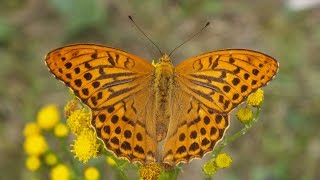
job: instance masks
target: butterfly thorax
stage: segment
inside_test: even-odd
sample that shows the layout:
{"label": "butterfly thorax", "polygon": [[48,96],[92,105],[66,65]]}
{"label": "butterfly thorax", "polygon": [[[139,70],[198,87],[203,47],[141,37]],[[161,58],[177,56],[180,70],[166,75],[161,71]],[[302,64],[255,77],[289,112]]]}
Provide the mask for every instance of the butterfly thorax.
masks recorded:
{"label": "butterfly thorax", "polygon": [[164,54],[159,60],[159,61],[155,66],[155,71],[154,88],[155,92],[156,118],[156,130],[157,140],[158,142],[164,139],[166,136],[170,119],[170,101],[172,93],[173,76],[174,72],[174,67],[168,55]]}

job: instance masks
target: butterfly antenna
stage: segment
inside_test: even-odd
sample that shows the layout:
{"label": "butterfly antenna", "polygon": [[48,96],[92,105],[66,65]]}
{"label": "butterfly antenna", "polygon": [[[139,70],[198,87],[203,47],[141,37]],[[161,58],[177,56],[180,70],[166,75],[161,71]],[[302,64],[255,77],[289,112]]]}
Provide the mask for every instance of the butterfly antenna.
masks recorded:
{"label": "butterfly antenna", "polygon": [[177,49],[182,46],[186,43],[192,39],[200,33],[208,26],[210,25],[210,22],[207,22],[205,26],[203,27],[196,33],[188,39],[181,44],[175,48],[169,53],[169,58],[171,54]]}
{"label": "butterfly antenna", "polygon": [[132,17],[133,16],[128,15],[130,16],[128,16],[129,18],[141,33],[155,46],[158,50],[162,57],[163,53],[159,47],[147,36],[144,32],[135,22]]}

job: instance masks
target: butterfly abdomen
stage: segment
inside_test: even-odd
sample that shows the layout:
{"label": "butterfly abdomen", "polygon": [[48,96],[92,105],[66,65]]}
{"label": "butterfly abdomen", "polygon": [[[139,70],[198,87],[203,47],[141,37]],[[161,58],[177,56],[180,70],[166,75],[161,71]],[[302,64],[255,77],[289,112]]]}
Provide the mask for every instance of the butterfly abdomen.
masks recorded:
{"label": "butterfly abdomen", "polygon": [[171,62],[172,61],[161,61],[156,65],[155,72],[155,79],[154,83],[156,112],[156,129],[157,141],[161,141],[162,140],[166,137],[168,126],[170,119],[170,103],[172,88],[173,78],[174,68]]}

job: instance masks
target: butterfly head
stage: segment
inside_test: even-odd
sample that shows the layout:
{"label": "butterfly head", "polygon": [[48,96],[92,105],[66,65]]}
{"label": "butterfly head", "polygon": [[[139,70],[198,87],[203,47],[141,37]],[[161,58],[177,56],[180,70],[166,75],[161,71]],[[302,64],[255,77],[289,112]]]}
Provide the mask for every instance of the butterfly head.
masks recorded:
{"label": "butterfly head", "polygon": [[159,62],[157,62],[154,66],[156,70],[156,74],[158,74],[158,77],[161,79],[160,77],[162,76],[166,76],[171,77],[173,73],[174,69],[174,67],[170,58],[167,54],[163,54],[161,58],[159,58]]}
{"label": "butterfly head", "polygon": [[171,64],[171,60],[170,57],[166,54],[164,52],[163,56],[159,59],[159,62],[170,62]]}

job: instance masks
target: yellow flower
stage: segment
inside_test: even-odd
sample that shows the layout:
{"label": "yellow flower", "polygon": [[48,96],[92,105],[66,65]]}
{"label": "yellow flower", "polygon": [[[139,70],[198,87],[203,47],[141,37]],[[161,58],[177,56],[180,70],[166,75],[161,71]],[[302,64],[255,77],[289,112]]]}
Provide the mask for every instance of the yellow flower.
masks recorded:
{"label": "yellow flower", "polygon": [[140,169],[139,171],[140,175],[140,179],[145,180],[157,180],[161,172],[161,168],[159,164],[155,163],[148,163],[150,164],[143,165]]}
{"label": "yellow flower", "polygon": [[23,133],[25,137],[33,135],[37,135],[41,133],[41,129],[40,128],[37,124],[38,123],[32,122],[30,122],[26,124],[24,128]]}
{"label": "yellow flower", "polygon": [[72,132],[76,135],[77,135],[81,134],[82,130],[90,128],[91,113],[87,110],[84,108],[83,108],[75,111],[71,114],[67,120],[67,124],[71,131]]}
{"label": "yellow flower", "polygon": [[25,164],[28,170],[33,171],[34,171],[38,170],[41,164],[41,163],[40,159],[36,156],[32,155],[34,156],[29,156],[26,160],[26,164]]}
{"label": "yellow flower", "polygon": [[264,91],[261,89],[257,89],[254,93],[250,94],[247,99],[247,104],[254,107],[258,107],[261,106],[262,102],[263,104],[264,96]]}
{"label": "yellow flower", "polygon": [[51,166],[56,164],[58,160],[57,159],[56,155],[53,153],[49,153],[45,155],[45,161],[47,165]]}
{"label": "yellow flower", "polygon": [[29,155],[35,155],[37,156],[42,154],[47,151],[48,147],[47,143],[45,139],[42,135],[34,135],[30,136],[27,136],[24,142],[24,148],[25,152]]}
{"label": "yellow flower", "polygon": [[211,176],[216,173],[217,169],[217,167],[214,161],[210,160],[208,161],[204,164],[203,169],[204,173],[208,176]]}
{"label": "yellow flower", "polygon": [[74,111],[80,108],[79,106],[80,104],[78,99],[72,99],[74,100],[70,100],[69,103],[68,101],[64,108],[64,112],[65,116],[66,117],[68,118]]}
{"label": "yellow flower", "polygon": [[40,110],[37,115],[37,122],[40,127],[41,128],[47,130],[48,130],[54,127],[60,120],[58,108],[56,105],[48,105],[40,109]]}
{"label": "yellow flower", "polygon": [[60,137],[65,137],[67,136],[69,131],[66,125],[62,123],[60,123],[56,125],[54,129],[54,132],[55,136]]}
{"label": "yellow flower", "polygon": [[50,179],[53,180],[67,180],[71,179],[70,176],[70,171],[68,167],[66,165],[62,164],[59,164],[53,168],[50,173]]}
{"label": "yellow flower", "polygon": [[100,176],[99,171],[94,167],[89,167],[85,169],[84,175],[86,180],[98,180]]}
{"label": "yellow flower", "polygon": [[236,115],[239,121],[240,121],[245,124],[247,124],[251,122],[253,118],[253,113],[251,109],[249,108],[242,108],[241,110],[240,108]]}
{"label": "yellow flower", "polygon": [[82,131],[82,132],[77,138],[74,142],[74,144],[70,145],[74,148],[70,151],[73,152],[76,158],[77,158],[84,163],[86,163],[90,158],[97,157],[97,154],[99,146],[95,133],[90,129],[86,128],[88,129]]}
{"label": "yellow flower", "polygon": [[108,156],[106,158],[107,163],[111,166],[115,166],[116,164],[116,162],[112,157]]}
{"label": "yellow flower", "polygon": [[217,166],[217,167],[222,168],[226,168],[230,166],[232,162],[232,160],[230,156],[225,153],[222,153],[220,154],[216,157],[215,162]]}

